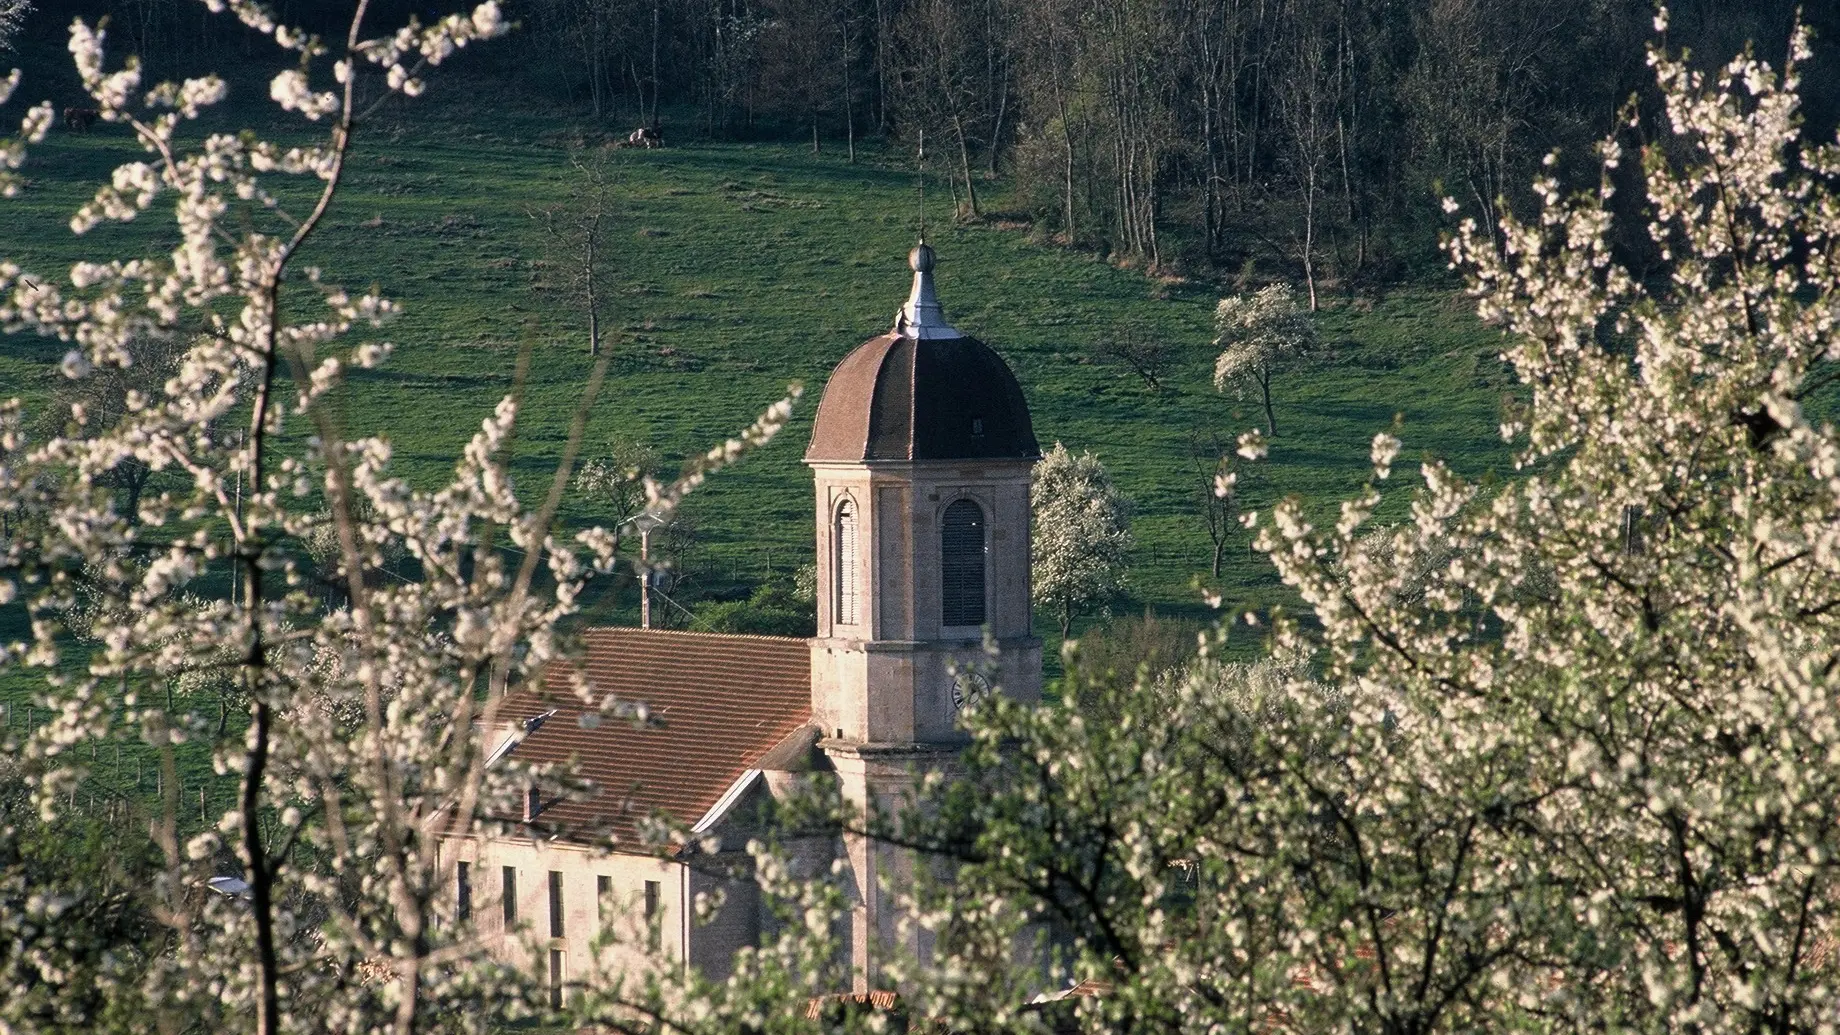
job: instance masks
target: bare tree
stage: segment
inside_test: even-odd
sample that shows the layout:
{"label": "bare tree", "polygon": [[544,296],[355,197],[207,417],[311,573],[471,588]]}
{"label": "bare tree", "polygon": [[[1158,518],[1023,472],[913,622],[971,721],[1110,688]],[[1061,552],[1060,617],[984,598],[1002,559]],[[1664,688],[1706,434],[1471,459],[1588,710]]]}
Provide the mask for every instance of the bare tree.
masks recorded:
{"label": "bare tree", "polygon": [[687,628],[695,619],[686,604],[696,585],[697,565],[703,541],[698,523],[692,517],[680,515],[649,530],[643,576],[649,580],[648,594],[662,600],[665,607],[650,607],[650,624],[660,628]]}
{"label": "bare tree", "polygon": [[1422,162],[1447,176],[1446,190],[1463,193],[1478,208],[1480,224],[1495,234],[1502,201],[1542,147],[1550,146],[1549,134],[1536,146],[1534,129],[1551,118],[1557,77],[1564,73],[1555,55],[1564,53],[1559,41],[1599,27],[1585,24],[1571,5],[1560,0],[1512,0],[1484,3],[1479,0],[1428,0],[1415,14],[1413,30],[1422,43],[1401,84]]}
{"label": "bare tree", "polygon": [[1110,0],[1097,6],[1090,20],[1096,31],[1096,80],[1103,93],[1111,145],[1110,164],[1114,179],[1116,241],[1129,254],[1146,258],[1154,265],[1161,263],[1158,227],[1161,203],[1160,187],[1169,145],[1175,135],[1167,100],[1171,83],[1163,66],[1170,47],[1168,27],[1160,11],[1131,0]]}
{"label": "bare tree", "polygon": [[999,159],[1003,149],[1005,128],[1012,108],[1011,94],[1014,77],[1014,53],[1016,46],[1016,31],[1010,7],[1001,0],[982,0],[982,27],[981,40],[985,68],[984,85],[986,92],[985,109],[989,114],[990,129],[985,144],[987,177],[993,178],[997,175]]}
{"label": "bare tree", "polygon": [[1191,437],[1190,454],[1194,475],[1192,483],[1197,507],[1207,531],[1211,545],[1210,571],[1213,577],[1219,578],[1225,546],[1231,539],[1237,511],[1237,492],[1238,472],[1234,470],[1231,450],[1216,436],[1203,437],[1198,433]]}
{"label": "bare tree", "polygon": [[572,98],[576,82],[585,86],[591,114],[597,119],[602,118],[611,107],[614,89],[619,80],[620,60],[616,41],[623,36],[621,0],[541,0],[530,5],[528,16],[535,19],[541,33],[551,44],[551,61],[561,56],[576,74],[561,77]]}
{"label": "bare tree", "polygon": [[1318,201],[1336,140],[1337,129],[1335,83],[1338,66],[1334,57],[1337,43],[1324,0],[1291,0],[1285,21],[1288,26],[1284,46],[1285,74],[1280,78],[1277,93],[1277,111],[1285,129],[1288,169],[1301,201],[1300,254],[1311,312],[1318,309],[1316,254],[1318,227]]}
{"label": "bare tree", "polygon": [[865,30],[866,21],[856,0],[837,0],[831,4],[831,19],[838,38],[838,67],[844,109],[848,162],[853,165],[856,160],[856,68]]}
{"label": "bare tree", "polygon": [[713,2],[704,9],[697,36],[703,70],[701,85],[708,131],[713,133],[734,127],[737,123],[751,118],[751,90],[761,67],[761,54],[769,23],[765,17],[748,6]]}
{"label": "bare tree", "polygon": [[848,5],[831,0],[780,0],[770,8],[772,16],[764,30],[761,71],[763,97],[772,105],[787,113],[795,112],[807,123],[813,155],[821,153],[822,124],[842,95],[848,92],[847,54],[841,63],[836,60],[839,44],[847,41],[847,34],[841,29],[839,8]]}
{"label": "bare tree", "polygon": [[650,14],[650,103],[649,112],[645,111],[645,93],[641,92],[639,99],[644,124],[656,129],[659,124],[658,108],[660,73],[661,16],[661,0],[652,0]]}
{"label": "bare tree", "polygon": [[1078,25],[1080,5],[1073,0],[1040,0],[1030,5],[1029,14],[1013,19],[1024,33],[1020,77],[1025,117],[1032,117],[1043,133],[1053,134],[1058,158],[1057,192],[1060,196],[1061,236],[1069,245],[1077,238],[1076,199],[1077,166],[1076,147],[1088,137],[1082,117],[1083,109],[1075,95],[1075,79],[1083,59],[1080,52],[1085,38]]}
{"label": "bare tree", "polygon": [[1196,115],[1201,137],[1201,153],[1198,172],[1202,190],[1201,204],[1203,237],[1208,254],[1213,256],[1223,237],[1223,212],[1227,135],[1223,133],[1233,97],[1232,60],[1238,56],[1243,33],[1226,31],[1238,14],[1237,5],[1193,4],[1183,35],[1194,76]]}
{"label": "bare tree", "polygon": [[586,322],[590,357],[599,356],[602,337],[602,308],[608,295],[609,265],[602,250],[612,219],[613,195],[609,175],[612,149],[604,147],[571,155],[570,165],[577,175],[567,201],[534,211],[530,214],[541,223],[551,242],[552,267],[559,270],[559,284],[553,285],[566,303],[578,308]]}
{"label": "bare tree", "polygon": [[1152,393],[1161,394],[1167,390],[1162,381],[1169,363],[1175,358],[1175,351],[1161,335],[1136,323],[1119,322],[1092,345],[1092,356],[1098,362],[1123,365],[1138,375]]}
{"label": "bare tree", "polygon": [[984,63],[981,55],[983,22],[964,9],[968,0],[914,0],[898,24],[899,50],[908,60],[900,70],[903,103],[907,117],[919,129],[941,132],[954,143],[955,161],[948,165],[948,181],[956,202],[958,184],[962,182],[966,193],[960,211],[974,218],[982,213],[971,171],[971,152],[980,142],[990,114],[983,105],[990,95],[980,82]]}

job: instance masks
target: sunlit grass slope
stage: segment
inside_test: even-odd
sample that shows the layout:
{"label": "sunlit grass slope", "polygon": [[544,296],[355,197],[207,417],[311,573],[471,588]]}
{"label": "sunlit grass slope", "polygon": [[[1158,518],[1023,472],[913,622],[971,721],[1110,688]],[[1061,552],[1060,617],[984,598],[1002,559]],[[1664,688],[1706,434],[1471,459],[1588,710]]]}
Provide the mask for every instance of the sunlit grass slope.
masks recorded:
{"label": "sunlit grass slope", "polygon": [[[712,481],[686,508],[702,531],[701,579],[708,586],[755,581],[809,558],[813,531],[808,473],[799,461],[826,371],[854,345],[885,329],[908,287],[904,256],[916,233],[913,174],[874,155],[855,165],[796,146],[727,144],[617,152],[618,208],[610,234],[614,375],[591,413],[590,453],[616,436],[644,440],[675,459],[736,432],[795,381],[808,388],[794,424],[777,442]],[[302,258],[352,287],[377,282],[405,311],[385,335],[398,349],[386,368],[354,376],[343,401],[347,432],[387,435],[402,473],[426,486],[440,479],[481,417],[510,389],[520,346],[533,346],[517,468],[532,499],[544,489],[590,367],[581,318],[552,291],[561,261],[532,210],[564,200],[576,175],[567,160],[580,128],[531,117],[449,115],[367,131],[333,216]],[[1262,420],[1258,406],[1216,393],[1210,385],[1213,285],[1158,282],[1090,256],[1042,246],[1013,229],[953,225],[937,184],[928,196],[929,237],[940,252],[939,289],[953,321],[994,345],[1016,369],[1032,406],[1039,439],[1097,452],[1136,505],[1137,553],[1129,608],[1191,609],[1210,554],[1197,509],[1193,440],[1232,436]],[[1408,457],[1427,450],[1474,474],[1507,463],[1494,429],[1505,377],[1494,357],[1495,339],[1446,288],[1398,291],[1378,300],[1330,298],[1320,320],[1329,354],[1317,366],[1285,375],[1276,384],[1279,430],[1268,461],[1243,478],[1248,509],[1294,493],[1326,512],[1365,478],[1368,439],[1401,415]],[[85,135],[58,132],[34,153],[31,190],[0,207],[0,252],[55,278],[74,260],[166,249],[173,234],[164,210],[75,239],[64,223],[114,163],[139,156],[123,130],[105,126]],[[1160,395],[1122,368],[1090,362],[1090,345],[1124,322],[1177,346]],[[64,346],[20,335],[0,340],[0,387],[42,398]],[[1267,566],[1247,553],[1241,532],[1219,580],[1230,602],[1255,607],[1284,599]],[[616,620],[632,606],[630,591],[592,597],[594,617]],[[564,515],[574,525],[597,518],[585,500],[571,497]]]}
{"label": "sunlit grass slope", "polygon": [[[826,372],[855,345],[887,328],[909,285],[904,255],[916,236],[916,182],[897,157],[869,153],[856,165],[797,146],[721,144],[616,153],[617,210],[610,234],[614,375],[591,412],[589,456],[615,438],[644,440],[674,461],[737,432],[796,381],[807,387],[794,424],[774,443],[713,480],[688,503],[704,544],[690,563],[704,589],[732,592],[809,561],[813,533],[809,475],[800,460]],[[544,492],[590,369],[581,315],[557,299],[559,255],[531,213],[567,198],[576,176],[568,160],[582,128],[535,117],[449,115],[366,128],[334,214],[302,258],[348,286],[376,283],[404,309],[384,336],[398,348],[384,369],[356,374],[341,399],[346,432],[389,437],[400,472],[422,486],[438,484],[483,416],[511,389],[520,349],[531,350],[516,470],[532,501]],[[1198,510],[1193,442],[1231,439],[1262,419],[1257,405],[1218,394],[1210,387],[1213,286],[1156,281],[1093,256],[1042,246],[1011,227],[955,225],[937,187],[928,194],[929,237],[940,253],[939,290],[955,324],[995,345],[1021,377],[1041,441],[1096,451],[1135,504],[1136,553],[1128,609],[1197,613],[1210,550]],[[1325,516],[1366,477],[1368,440],[1400,416],[1408,457],[1429,451],[1474,474],[1507,465],[1494,425],[1506,380],[1494,356],[1495,340],[1447,288],[1425,288],[1357,302],[1332,297],[1321,317],[1326,357],[1276,384],[1279,430],[1268,461],[1242,475],[1243,507],[1256,510],[1295,493]],[[73,238],[67,218],[119,162],[141,157],[123,130],[105,125],[88,134],[56,133],[33,153],[30,190],[0,205],[0,253],[49,278],[63,278],[71,261],[163,252],[174,243],[167,209]],[[54,386],[62,343],[17,334],[0,337],[0,394],[42,402]],[[1091,345],[1123,323],[1169,342],[1177,351],[1158,394],[1125,369],[1091,362]],[[1287,595],[1238,530],[1217,585],[1236,609],[1282,603]],[[121,770],[98,758],[124,792],[151,794],[155,777],[142,745],[127,743]],[[635,621],[632,586],[611,582],[587,599],[590,621]],[[181,757],[185,796],[230,794],[199,746]],[[19,725],[36,684],[17,671],[0,685]],[[578,526],[598,519],[588,501],[570,496],[563,520]],[[16,605],[0,624],[7,640],[25,634]]]}

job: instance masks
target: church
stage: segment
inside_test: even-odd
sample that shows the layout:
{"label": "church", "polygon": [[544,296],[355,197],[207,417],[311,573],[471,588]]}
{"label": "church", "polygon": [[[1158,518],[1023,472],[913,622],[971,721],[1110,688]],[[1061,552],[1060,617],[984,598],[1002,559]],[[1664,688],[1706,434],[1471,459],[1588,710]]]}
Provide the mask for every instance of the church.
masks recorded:
{"label": "church", "polygon": [[[956,717],[968,700],[993,688],[1024,703],[1040,699],[1041,643],[1032,633],[1030,586],[1030,477],[1040,453],[1021,386],[997,352],[948,323],[934,285],[935,252],[923,242],[911,252],[912,288],[890,331],[856,347],[829,374],[804,460],[813,473],[818,580],[816,637],[805,639],[608,627],[585,630],[581,657],[546,673],[544,693],[523,691],[505,698],[489,746],[491,759],[576,769],[589,789],[551,801],[533,789],[520,816],[504,817],[492,835],[449,839],[442,853],[459,919],[470,922],[506,962],[545,967],[554,998],[578,975],[650,967],[660,958],[720,979],[739,948],[756,943],[770,922],[757,890],[745,877],[745,847],[763,807],[816,774],[836,782],[846,802],[860,809],[895,806],[922,772],[946,766],[966,741]],[[846,938],[854,993],[879,988],[879,965],[893,951],[925,954],[927,945],[902,944],[888,888],[900,888],[908,857],[859,837],[843,835],[820,847],[822,873],[840,856],[852,908]],[[586,722],[574,686],[583,678],[594,693],[647,704],[654,723]],[[646,842],[645,831],[665,816],[690,826],[702,843],[663,858]],[[720,891],[722,906],[708,922],[694,919],[699,896]]]}

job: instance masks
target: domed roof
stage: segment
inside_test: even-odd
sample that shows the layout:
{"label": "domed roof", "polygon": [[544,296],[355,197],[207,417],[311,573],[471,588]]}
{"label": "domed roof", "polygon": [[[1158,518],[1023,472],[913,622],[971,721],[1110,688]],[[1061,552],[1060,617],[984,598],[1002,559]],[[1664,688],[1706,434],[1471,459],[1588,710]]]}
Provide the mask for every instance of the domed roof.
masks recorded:
{"label": "domed roof", "polygon": [[1024,394],[1007,364],[990,347],[947,324],[933,288],[934,251],[923,243],[909,257],[915,275],[913,289],[892,330],[861,345],[842,360],[831,373],[819,405],[806,461],[813,462],[1033,459],[1040,455]]}

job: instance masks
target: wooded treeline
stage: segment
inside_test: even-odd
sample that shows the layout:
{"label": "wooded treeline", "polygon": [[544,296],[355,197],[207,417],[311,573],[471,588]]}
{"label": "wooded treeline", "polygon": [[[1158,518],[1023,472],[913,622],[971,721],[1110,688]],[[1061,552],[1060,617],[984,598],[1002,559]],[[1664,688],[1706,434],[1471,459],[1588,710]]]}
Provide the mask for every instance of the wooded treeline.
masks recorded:
{"label": "wooded treeline", "polygon": [[[1648,88],[1643,46],[1654,36],[1652,0],[506,0],[522,30],[490,59],[526,96],[622,127],[660,119],[673,137],[800,137],[854,156],[855,141],[870,135],[911,148],[924,130],[931,170],[946,181],[963,215],[1023,215],[1047,234],[1153,267],[1204,266],[1233,270],[1248,260],[1283,262],[1307,281],[1394,278],[1412,264],[1436,264],[1437,199],[1452,195],[1492,226],[1500,197],[1514,203],[1553,144],[1580,167],[1630,97]],[[1719,63],[1755,39],[1761,55],[1780,60],[1798,0],[1676,0],[1667,42]],[[206,14],[191,0],[121,0],[107,5],[121,29],[156,53],[176,54]],[[1815,136],[1830,136],[1840,93],[1834,42],[1820,42],[1805,84]],[[274,5],[284,17],[333,18],[345,5],[292,0]],[[378,25],[413,11],[426,18],[455,4],[377,2]],[[1812,4],[1804,13],[1823,40],[1840,39],[1840,13]]]}
{"label": "wooded treeline", "polygon": [[[520,6],[526,29],[515,46],[566,58],[521,66],[546,72],[533,85],[594,115],[643,121],[668,111],[676,129],[717,136],[798,134],[848,151],[863,134],[892,139],[911,149],[924,130],[931,169],[948,181],[961,213],[1022,212],[1048,233],[1150,265],[1238,266],[1249,257],[1279,256],[1307,279],[1396,276],[1407,261],[1432,261],[1438,197],[1452,195],[1493,225],[1498,197],[1515,200],[1554,141],[1581,163],[1630,97],[1653,81],[1642,60],[1655,18],[1651,0],[533,0]],[[1781,55],[1796,12],[1795,0],[1689,0],[1672,5],[1669,42],[1721,62],[1755,39],[1765,55]],[[1815,118],[1832,123],[1833,77],[1810,73]],[[1014,191],[989,196],[1000,172]]]}

